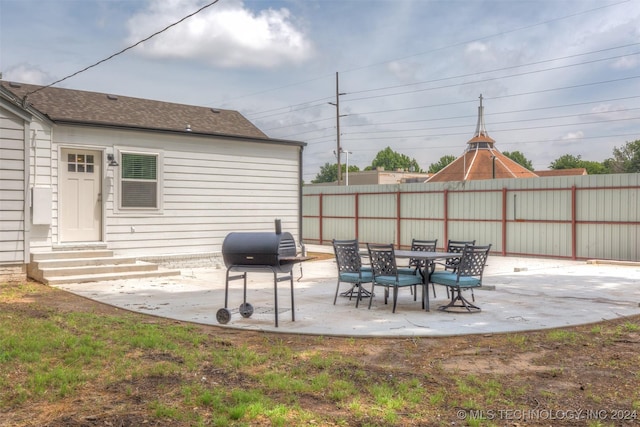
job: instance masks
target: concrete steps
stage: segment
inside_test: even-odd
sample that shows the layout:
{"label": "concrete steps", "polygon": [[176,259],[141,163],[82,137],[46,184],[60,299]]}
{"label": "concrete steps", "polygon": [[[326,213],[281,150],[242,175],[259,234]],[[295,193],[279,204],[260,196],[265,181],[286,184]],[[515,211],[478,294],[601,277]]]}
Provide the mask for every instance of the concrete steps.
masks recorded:
{"label": "concrete steps", "polygon": [[44,284],[55,285],[70,283],[83,283],[99,281],[141,278],[174,276],[180,274],[180,270],[161,269],[157,264],[140,261],[132,257],[115,257],[112,251],[104,249],[91,249],[87,250],[56,250],[49,252],[35,252],[31,254],[31,259],[27,269],[27,276]]}

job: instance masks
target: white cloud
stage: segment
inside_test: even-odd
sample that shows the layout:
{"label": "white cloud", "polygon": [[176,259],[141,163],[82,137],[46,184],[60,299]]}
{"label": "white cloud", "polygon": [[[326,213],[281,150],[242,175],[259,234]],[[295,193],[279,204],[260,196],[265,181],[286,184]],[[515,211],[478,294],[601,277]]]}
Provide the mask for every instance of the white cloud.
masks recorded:
{"label": "white cloud", "polygon": [[38,67],[28,63],[21,63],[8,69],[3,73],[2,78],[5,80],[40,85],[45,85],[50,83],[53,79],[49,74]]}
{"label": "white cloud", "polygon": [[627,56],[620,58],[613,63],[612,68],[619,70],[626,70],[635,68],[640,65],[640,59],[636,56]]}
{"label": "white cloud", "polygon": [[418,73],[422,67],[421,65],[415,62],[399,61],[390,61],[387,66],[388,70],[401,82],[415,82],[417,79]]}
{"label": "white cloud", "polygon": [[477,42],[472,42],[468,44],[466,48],[466,52],[472,54],[478,54],[476,53],[484,54],[489,50],[488,46],[484,43],[475,41]]}
{"label": "white cloud", "polygon": [[[137,47],[137,51],[156,58],[167,58],[186,59],[203,62],[219,67],[230,68],[242,67],[265,68],[273,68],[291,64],[301,64],[313,56],[313,46],[302,30],[298,28],[289,10],[285,8],[275,10],[271,8],[255,12],[246,7],[241,0],[233,0],[216,4]],[[133,43],[143,39],[201,7],[201,2],[194,0],[170,0],[149,3],[149,8],[131,18],[128,23],[130,34],[127,42]]]}
{"label": "white cloud", "polygon": [[602,121],[622,121],[631,120],[638,117],[638,107],[629,108],[623,104],[615,105],[605,103],[607,104],[599,104],[591,109],[590,114],[583,117],[587,121],[601,120]]}
{"label": "white cloud", "polygon": [[561,140],[566,141],[573,141],[582,139],[584,136],[584,132],[582,131],[579,131],[575,132],[570,132],[561,137]]}

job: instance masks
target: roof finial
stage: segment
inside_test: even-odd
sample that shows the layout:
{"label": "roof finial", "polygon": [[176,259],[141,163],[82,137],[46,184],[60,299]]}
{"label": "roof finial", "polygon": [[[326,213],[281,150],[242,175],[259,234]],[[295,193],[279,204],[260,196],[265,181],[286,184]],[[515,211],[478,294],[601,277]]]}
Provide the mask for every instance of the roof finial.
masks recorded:
{"label": "roof finial", "polygon": [[488,133],[485,126],[483,111],[483,106],[482,104],[483,98],[482,94],[480,94],[479,99],[480,99],[480,103],[478,109],[478,118],[477,125],[475,133],[475,137],[482,136],[488,136]]}

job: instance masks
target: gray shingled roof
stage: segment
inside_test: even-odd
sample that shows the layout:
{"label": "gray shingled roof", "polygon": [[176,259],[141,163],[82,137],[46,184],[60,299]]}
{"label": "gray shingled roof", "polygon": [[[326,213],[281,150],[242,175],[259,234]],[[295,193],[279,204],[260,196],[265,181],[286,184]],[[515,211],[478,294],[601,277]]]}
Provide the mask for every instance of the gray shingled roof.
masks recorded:
{"label": "gray shingled roof", "polygon": [[[193,133],[218,134],[263,139],[268,137],[254,125],[237,111],[194,106],[101,93],[51,87],[47,87],[27,96],[27,102],[34,108],[55,122],[116,126],[159,130],[184,131],[189,125]],[[21,101],[24,96],[41,88],[42,86],[0,81],[0,85],[11,92]]]}

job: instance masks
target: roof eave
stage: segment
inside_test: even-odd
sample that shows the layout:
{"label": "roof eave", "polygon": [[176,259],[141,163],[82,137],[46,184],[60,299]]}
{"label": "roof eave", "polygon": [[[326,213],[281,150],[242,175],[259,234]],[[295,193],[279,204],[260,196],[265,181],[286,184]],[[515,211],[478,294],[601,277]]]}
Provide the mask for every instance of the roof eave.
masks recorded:
{"label": "roof eave", "polygon": [[57,125],[114,129],[122,130],[151,132],[185,136],[200,137],[213,137],[225,139],[252,141],[282,145],[292,145],[304,147],[308,144],[301,141],[297,141],[244,135],[204,132],[179,130],[159,128],[153,128],[129,125],[114,124],[98,122],[77,121],[65,119],[52,120]]}
{"label": "roof eave", "polygon": [[482,142],[495,143],[496,141],[492,138],[487,135],[477,135],[470,139],[467,143],[467,144],[471,143]]}

